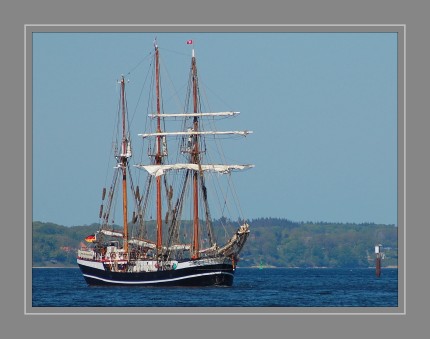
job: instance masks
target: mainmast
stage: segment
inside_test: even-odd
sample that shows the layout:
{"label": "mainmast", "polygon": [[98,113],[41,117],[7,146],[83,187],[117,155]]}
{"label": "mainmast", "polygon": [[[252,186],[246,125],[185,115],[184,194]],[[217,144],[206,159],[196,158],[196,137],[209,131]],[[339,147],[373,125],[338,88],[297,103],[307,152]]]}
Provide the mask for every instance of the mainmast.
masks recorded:
{"label": "mainmast", "polygon": [[125,80],[123,75],[121,81],[121,93],[122,115],[122,146],[121,151],[120,158],[122,173],[122,179],[123,201],[123,215],[124,235],[123,242],[124,252],[128,254],[128,231],[127,208],[127,176],[126,178],[128,158],[131,156],[131,149],[129,141],[126,134],[126,116],[125,93]]}
{"label": "mainmast", "polygon": [[[197,259],[199,251],[199,217],[198,190],[198,171],[194,171],[193,178],[193,242],[193,247],[192,259]],[[197,74],[196,61],[193,47],[192,52],[192,74],[193,96],[193,112],[197,114],[198,104],[198,95],[197,90],[198,86],[197,79]],[[198,135],[196,134],[193,136],[194,142],[191,158],[193,164],[200,164],[199,153]],[[198,117],[194,115],[193,122],[193,131],[198,132],[199,128]]]}
{"label": "mainmast", "polygon": [[[161,177],[156,177],[156,212],[157,234],[157,242],[156,246],[157,252],[157,259],[161,256],[162,252],[162,220],[161,181]],[[160,95],[159,72],[159,55],[158,46],[155,42],[155,66],[156,88],[157,115],[157,133],[161,133],[161,121],[160,116],[161,112],[160,105]],[[156,165],[161,165],[161,159],[162,155],[161,150],[161,146],[162,136],[156,136],[156,152],[155,161]]]}

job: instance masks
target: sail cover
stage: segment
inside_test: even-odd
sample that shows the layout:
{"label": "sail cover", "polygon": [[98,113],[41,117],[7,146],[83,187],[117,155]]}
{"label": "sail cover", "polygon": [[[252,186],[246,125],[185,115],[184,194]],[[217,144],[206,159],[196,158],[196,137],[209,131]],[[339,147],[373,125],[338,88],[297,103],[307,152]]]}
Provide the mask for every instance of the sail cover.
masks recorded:
{"label": "sail cover", "polygon": [[158,176],[163,175],[165,171],[174,170],[179,170],[188,169],[196,171],[208,171],[217,172],[223,174],[227,174],[234,170],[242,170],[254,167],[254,165],[230,165],[208,164],[199,164],[177,163],[179,164],[155,165],[134,165],[139,168],[144,169],[150,174],[157,177]]}

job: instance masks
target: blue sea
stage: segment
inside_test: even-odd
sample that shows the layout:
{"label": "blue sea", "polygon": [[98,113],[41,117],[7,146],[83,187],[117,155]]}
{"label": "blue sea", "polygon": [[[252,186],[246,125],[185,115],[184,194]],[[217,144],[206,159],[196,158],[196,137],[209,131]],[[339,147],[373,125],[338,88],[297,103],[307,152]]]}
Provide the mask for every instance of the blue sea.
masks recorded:
{"label": "blue sea", "polygon": [[375,269],[332,269],[240,268],[236,270],[233,287],[102,287],[88,286],[78,268],[32,268],[32,307],[224,307],[257,307],[261,308],[280,307],[398,307],[398,270],[394,268],[383,268],[380,278],[375,276]]}

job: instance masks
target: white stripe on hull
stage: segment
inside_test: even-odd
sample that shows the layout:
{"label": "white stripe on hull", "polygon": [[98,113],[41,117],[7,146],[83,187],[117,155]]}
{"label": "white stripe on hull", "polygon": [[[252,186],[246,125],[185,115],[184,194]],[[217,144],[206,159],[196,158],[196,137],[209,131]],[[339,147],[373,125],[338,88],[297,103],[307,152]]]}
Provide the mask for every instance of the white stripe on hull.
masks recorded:
{"label": "white stripe on hull", "polygon": [[160,280],[142,281],[123,281],[111,280],[90,275],[86,274],[82,274],[86,277],[110,283],[121,284],[128,284],[132,285],[139,284],[147,284],[162,283],[176,281],[193,278],[212,275],[224,274],[234,276],[233,274],[228,272],[217,271],[215,272],[210,272],[206,273],[189,275],[181,277]]}

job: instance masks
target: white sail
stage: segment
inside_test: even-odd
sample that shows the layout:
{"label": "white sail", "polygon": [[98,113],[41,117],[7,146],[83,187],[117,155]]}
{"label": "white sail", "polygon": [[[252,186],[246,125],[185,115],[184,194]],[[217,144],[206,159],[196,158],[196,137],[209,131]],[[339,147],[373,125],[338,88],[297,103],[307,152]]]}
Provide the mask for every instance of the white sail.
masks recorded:
{"label": "white sail", "polygon": [[161,132],[151,133],[137,134],[140,136],[144,138],[148,137],[157,136],[171,136],[190,135],[232,135],[232,134],[245,136],[254,132],[250,131],[246,131],[248,130],[242,131],[196,131],[190,130],[192,131],[174,132]]}
{"label": "white sail", "polygon": [[210,171],[217,172],[223,174],[227,174],[234,170],[242,170],[254,167],[254,165],[231,165],[209,164],[201,164],[181,163],[176,164],[154,165],[136,165],[134,166],[146,170],[150,174],[157,177],[158,176],[163,175],[165,171],[174,170],[179,170],[188,169],[196,171]]}
{"label": "white sail", "polygon": [[174,118],[179,117],[183,118],[188,117],[206,117],[227,116],[232,116],[237,115],[241,112],[234,112],[231,111],[227,112],[221,112],[201,113],[177,113],[163,114],[159,114],[153,113],[155,114],[149,114],[148,116],[152,118],[159,118],[157,117],[164,118],[168,118],[172,117]]}

